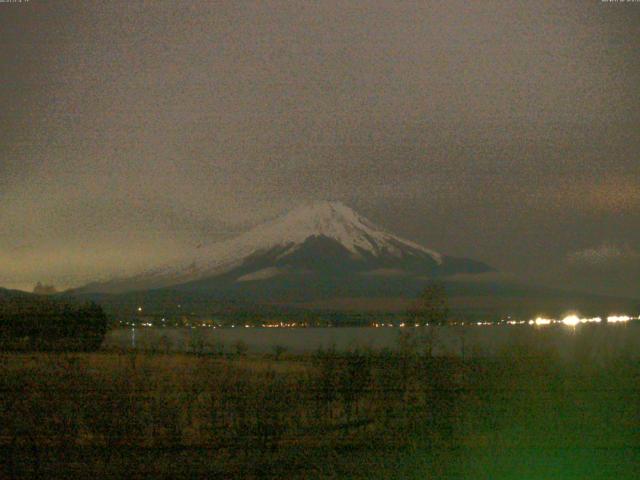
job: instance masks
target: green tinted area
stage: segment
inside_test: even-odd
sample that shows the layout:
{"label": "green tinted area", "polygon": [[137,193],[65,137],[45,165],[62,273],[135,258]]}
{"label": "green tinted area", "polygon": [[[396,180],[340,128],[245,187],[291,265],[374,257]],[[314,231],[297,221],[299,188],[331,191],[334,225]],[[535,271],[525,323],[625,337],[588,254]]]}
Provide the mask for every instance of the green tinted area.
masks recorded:
{"label": "green tinted area", "polygon": [[554,351],[533,343],[513,346],[493,357],[432,357],[424,353],[430,338],[402,338],[398,351],[322,351],[298,357],[281,348],[264,355],[252,355],[243,345],[218,345],[215,354],[170,354],[161,347],[144,353],[136,352],[0,354],[0,478],[275,478],[488,479],[636,479],[640,470],[640,364],[631,354],[593,352],[588,341],[569,358],[560,358]]}

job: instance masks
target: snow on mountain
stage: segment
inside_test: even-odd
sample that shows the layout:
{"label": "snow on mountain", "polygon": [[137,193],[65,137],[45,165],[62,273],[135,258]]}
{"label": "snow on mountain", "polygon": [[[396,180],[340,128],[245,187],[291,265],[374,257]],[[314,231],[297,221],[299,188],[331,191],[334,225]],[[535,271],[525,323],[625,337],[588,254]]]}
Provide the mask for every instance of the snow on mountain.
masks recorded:
{"label": "snow on mountain", "polygon": [[404,258],[408,256],[417,256],[429,258],[437,265],[443,264],[443,257],[438,253],[413,242],[403,239],[383,230],[340,202],[317,202],[298,207],[274,220],[259,225],[237,237],[202,248],[182,261],[145,272],[133,277],[87,286],[89,290],[106,291],[157,288],[180,284],[224,273],[242,264],[247,258],[263,252],[279,249],[279,259],[295,252],[310,238],[325,238],[333,240],[346,249],[355,260],[365,257]]}
{"label": "snow on mountain", "polygon": [[432,257],[437,263],[441,263],[441,256],[437,253],[384,231],[367,220],[348,207],[338,202],[319,202],[299,207],[273,221],[262,224],[236,238],[215,245],[199,254],[199,258],[196,262],[210,268],[240,260],[255,252],[264,251],[280,246],[290,247],[283,255],[292,252],[307,239],[314,236],[322,236],[335,240],[357,257],[365,253],[377,256],[383,253],[394,256],[401,256],[403,252],[402,246],[425,253]]}

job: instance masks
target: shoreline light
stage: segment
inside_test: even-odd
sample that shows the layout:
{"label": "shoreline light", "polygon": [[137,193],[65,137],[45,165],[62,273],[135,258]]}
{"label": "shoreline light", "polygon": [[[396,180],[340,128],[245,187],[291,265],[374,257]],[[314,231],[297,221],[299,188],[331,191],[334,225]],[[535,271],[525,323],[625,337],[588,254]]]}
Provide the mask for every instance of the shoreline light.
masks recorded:
{"label": "shoreline light", "polygon": [[548,325],[552,323],[552,320],[550,319],[539,317],[537,317],[534,321],[535,325]]}
{"label": "shoreline light", "polygon": [[601,323],[602,320],[601,317],[595,317],[591,318],[581,319],[581,322],[592,323]]}
{"label": "shoreline light", "polygon": [[581,321],[581,320],[578,316],[574,315],[570,315],[563,318],[561,322],[565,325],[570,326],[575,326],[582,322]]}

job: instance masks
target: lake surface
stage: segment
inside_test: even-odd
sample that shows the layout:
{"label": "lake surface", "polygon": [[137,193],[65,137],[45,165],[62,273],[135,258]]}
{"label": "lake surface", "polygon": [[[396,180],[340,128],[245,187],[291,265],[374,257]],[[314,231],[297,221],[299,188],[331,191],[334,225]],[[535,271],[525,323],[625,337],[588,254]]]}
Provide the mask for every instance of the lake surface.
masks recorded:
{"label": "lake surface", "polygon": [[[225,352],[232,352],[239,341],[246,344],[250,353],[270,353],[278,346],[283,347],[289,352],[299,354],[335,347],[339,352],[357,348],[398,349],[400,333],[412,333],[426,336],[428,329],[423,327],[415,328],[349,328],[167,328],[147,327],[143,328],[114,330],[108,333],[104,343],[105,348],[134,348],[142,350],[155,349],[177,351],[193,351],[195,347],[212,351],[223,347]],[[434,355],[467,355],[482,356],[499,354],[509,348],[524,347],[557,351],[562,357],[577,358],[583,355],[607,356],[625,354],[636,358],[640,357],[640,322],[634,321],[622,324],[579,325],[575,327],[560,325],[543,326],[515,325],[433,327],[432,342]]]}

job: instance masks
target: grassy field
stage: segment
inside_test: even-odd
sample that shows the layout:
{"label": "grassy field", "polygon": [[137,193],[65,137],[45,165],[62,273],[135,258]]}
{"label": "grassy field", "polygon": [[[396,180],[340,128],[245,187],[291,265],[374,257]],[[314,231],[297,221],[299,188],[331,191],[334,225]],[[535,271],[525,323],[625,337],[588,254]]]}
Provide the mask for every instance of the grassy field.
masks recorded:
{"label": "grassy field", "polygon": [[637,478],[640,467],[640,364],[623,355],[593,356],[586,337],[582,356],[569,361],[532,343],[516,345],[492,358],[430,358],[408,344],[396,352],[381,351],[321,352],[306,356],[232,355],[143,354],[134,352],[79,354],[0,354],[0,478],[425,478],[498,479]]}

